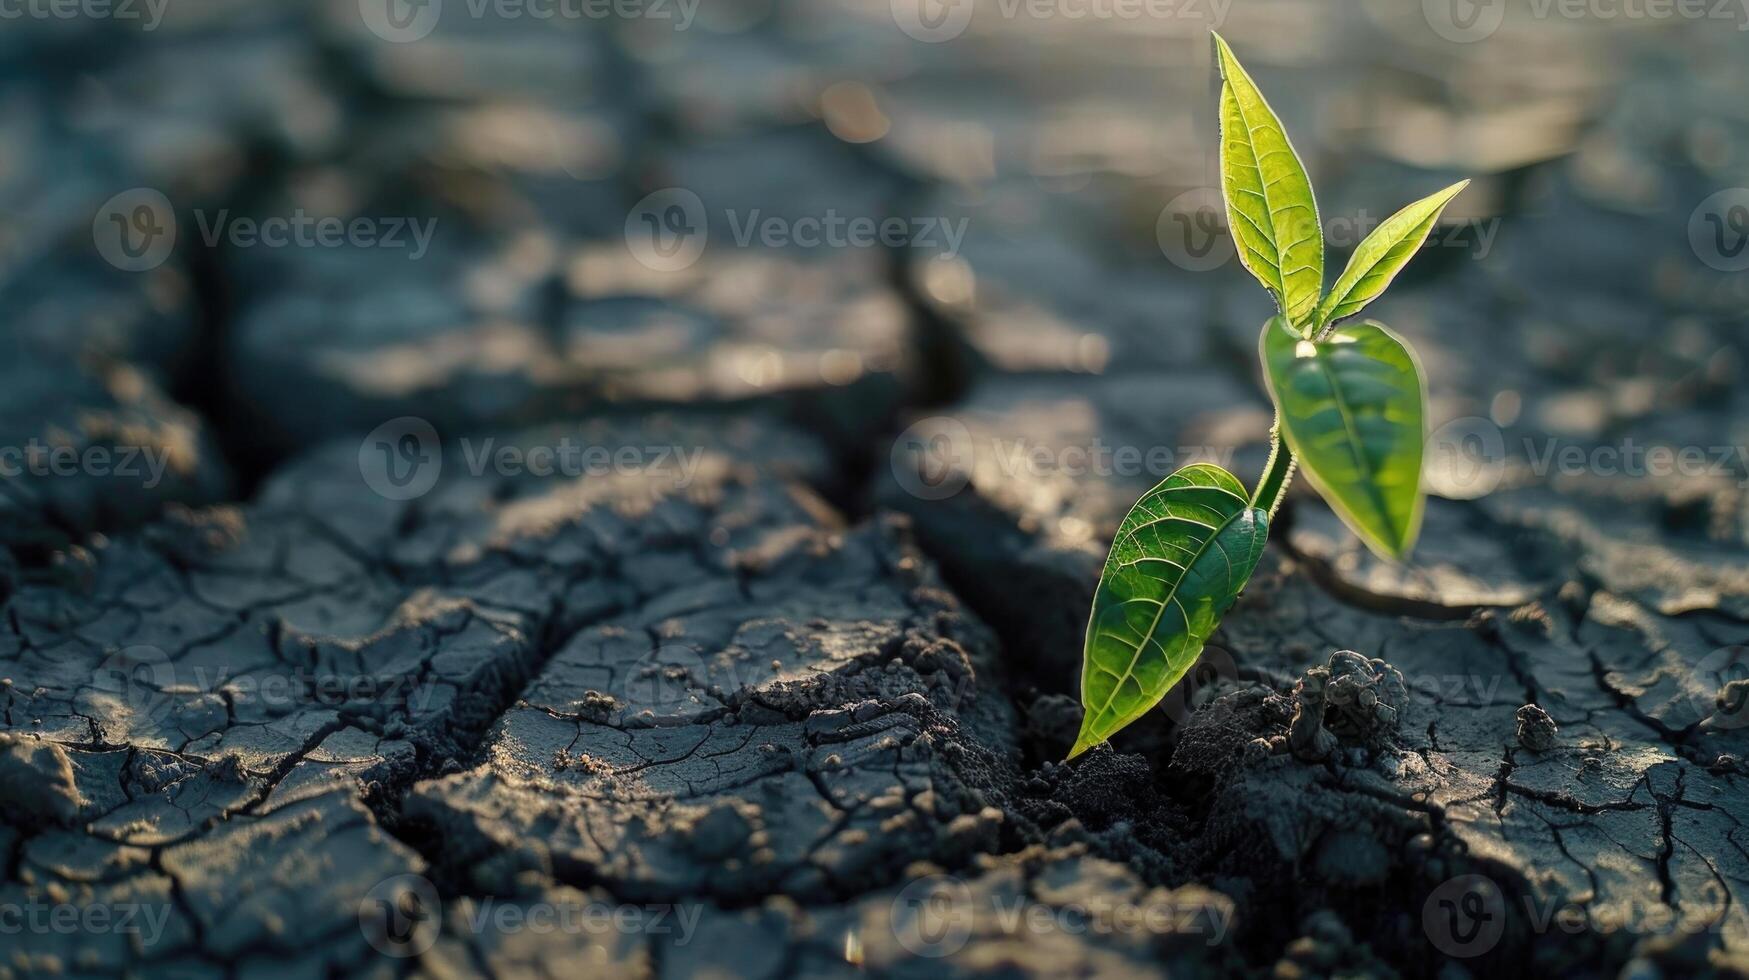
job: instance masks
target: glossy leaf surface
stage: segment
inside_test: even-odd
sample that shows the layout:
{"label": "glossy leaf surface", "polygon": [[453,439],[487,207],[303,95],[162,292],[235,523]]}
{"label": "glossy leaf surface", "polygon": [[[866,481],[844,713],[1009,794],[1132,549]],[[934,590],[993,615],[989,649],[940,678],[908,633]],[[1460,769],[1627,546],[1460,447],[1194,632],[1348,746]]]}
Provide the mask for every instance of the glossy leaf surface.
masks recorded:
{"label": "glossy leaf surface", "polygon": [[1405,342],[1373,320],[1339,325],[1323,342],[1305,340],[1276,317],[1265,325],[1260,349],[1270,392],[1278,409],[1282,435],[1313,483],[1335,512],[1377,555],[1400,560],[1411,551],[1420,527],[1423,497],[1420,482],[1425,435],[1425,390],[1419,365]]}
{"label": "glossy leaf surface", "polygon": [[1083,725],[1069,757],[1073,758],[1127,726],[1157,704],[1197,660],[1203,646],[1250,577],[1267,541],[1266,513],[1250,505],[1244,485],[1218,465],[1194,464],[1177,471],[1140,498],[1120,526],[1104,566],[1086,633],[1082,679]]}
{"label": "glossy leaf surface", "polygon": [[1315,199],[1307,174],[1278,118],[1224,40],[1214,36],[1222,75],[1220,163],[1229,226],[1242,264],[1275,296],[1281,309],[1295,325],[1306,324],[1315,311],[1323,285],[1324,248]]}
{"label": "glossy leaf surface", "polygon": [[1371,232],[1356,249],[1331,291],[1319,305],[1315,323],[1321,325],[1353,315],[1379,296],[1425,242],[1448,203],[1470,183],[1465,180],[1405,207]]}

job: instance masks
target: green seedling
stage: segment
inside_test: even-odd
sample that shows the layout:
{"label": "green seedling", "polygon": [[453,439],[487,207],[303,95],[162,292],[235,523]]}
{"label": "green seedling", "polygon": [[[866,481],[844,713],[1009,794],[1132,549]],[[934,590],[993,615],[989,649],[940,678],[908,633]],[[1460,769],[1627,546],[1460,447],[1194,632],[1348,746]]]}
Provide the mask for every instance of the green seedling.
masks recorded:
{"label": "green seedling", "polygon": [[1103,742],[1153,708],[1186,673],[1251,576],[1266,543],[1268,528],[1298,467],[1345,524],[1376,554],[1391,561],[1408,556],[1418,535],[1424,499],[1420,482],[1425,432],[1425,387],[1418,359],[1402,338],[1374,320],[1343,322],[1379,296],[1425,241],[1446,205],[1469,183],[1461,182],[1402,209],[1365,238],[1329,291],[1324,293],[1324,243],[1314,195],[1306,172],[1279,120],[1224,40],[1213,38],[1222,76],[1220,165],[1228,222],[1242,264],[1272,294],[1280,311],[1263,326],[1259,352],[1276,416],[1269,462],[1253,492],[1218,465],[1185,466],[1142,496],[1120,525],[1106,560],[1087,626],[1081,682],[1084,719],[1069,759]]}

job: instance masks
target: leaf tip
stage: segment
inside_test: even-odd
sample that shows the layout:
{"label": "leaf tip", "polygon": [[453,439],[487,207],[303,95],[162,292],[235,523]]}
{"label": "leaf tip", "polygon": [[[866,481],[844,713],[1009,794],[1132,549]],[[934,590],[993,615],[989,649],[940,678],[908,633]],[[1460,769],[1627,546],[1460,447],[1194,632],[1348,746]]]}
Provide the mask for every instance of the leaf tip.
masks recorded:
{"label": "leaf tip", "polygon": [[1224,80],[1229,74],[1229,65],[1237,67],[1237,60],[1230,46],[1218,32],[1211,29],[1210,33],[1216,49],[1216,60]]}
{"label": "leaf tip", "polygon": [[1367,546],[1380,558],[1393,563],[1402,564],[1407,563],[1413,553],[1419,537],[1419,515],[1414,518],[1415,526],[1408,530],[1400,539],[1390,540],[1375,534],[1360,535]]}

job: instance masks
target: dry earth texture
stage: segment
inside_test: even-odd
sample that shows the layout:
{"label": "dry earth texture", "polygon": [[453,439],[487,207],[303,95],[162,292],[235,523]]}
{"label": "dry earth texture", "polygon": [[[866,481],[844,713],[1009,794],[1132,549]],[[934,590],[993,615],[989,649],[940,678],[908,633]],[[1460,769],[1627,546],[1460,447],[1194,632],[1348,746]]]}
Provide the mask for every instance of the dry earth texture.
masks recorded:
{"label": "dry earth texture", "polygon": [[[1375,562],[1310,493],[1291,497],[1257,574],[1193,674],[1149,719],[1071,765],[1082,628],[1108,537],[1139,492],[1195,455],[1256,475],[1271,421],[1257,383],[1255,288],[1193,235],[1213,166],[1206,23],[1186,18],[1153,29],[982,20],[944,44],[908,37],[885,2],[706,3],[689,30],[655,17],[535,20],[452,9],[415,40],[346,3],[212,3],[172,5],[155,31],[104,18],[0,23],[0,191],[9,221],[0,242],[0,444],[77,454],[68,469],[12,465],[0,487],[0,977],[509,976],[1673,976],[1743,972],[1749,956],[1749,517],[1742,446],[1745,281],[1684,230],[1749,164],[1749,42],[1727,24],[1502,29],[1478,45],[1442,41],[1412,4],[1358,4],[1316,17],[1297,1],[1225,26],[1288,118],[1334,214],[1409,201],[1454,172],[1483,176],[1397,296],[1375,310],[1425,351],[1440,438],[1481,440],[1480,464],[1433,473],[1424,536],[1411,564]],[[269,246],[247,230],[304,214],[362,221],[376,239]],[[1708,447],[1705,467],[1604,466],[1632,447]],[[832,219],[899,222],[873,241],[831,240]]]}

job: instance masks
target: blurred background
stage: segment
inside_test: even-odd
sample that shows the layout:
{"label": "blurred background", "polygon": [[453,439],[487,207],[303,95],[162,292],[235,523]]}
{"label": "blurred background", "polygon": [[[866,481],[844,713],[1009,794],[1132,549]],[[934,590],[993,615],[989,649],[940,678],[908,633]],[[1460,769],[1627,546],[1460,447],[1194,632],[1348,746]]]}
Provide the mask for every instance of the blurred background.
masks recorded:
{"label": "blurred background", "polygon": [[[824,437],[835,457],[826,493],[855,512],[873,499],[920,512],[969,484],[1009,532],[1096,555],[1129,500],[1190,455],[1216,455],[1253,480],[1269,421],[1253,350],[1269,300],[1236,263],[1219,208],[1212,28],[1228,37],[1284,120],[1315,180],[1333,265],[1399,206],[1463,177],[1475,178],[1376,315],[1413,339],[1432,384],[1429,487],[1466,508],[1432,511],[1423,569],[1376,570],[1326,514],[1297,522],[1296,549],[1424,602],[1496,600],[1528,549],[1484,532],[1497,521],[1572,538],[1638,534],[1705,570],[1709,587],[1659,606],[1743,601],[1745,400],[1741,346],[1749,272],[1749,4],[1531,0],[796,0],[8,0],[0,12],[1,295],[7,315],[0,395],[0,535],[23,565],[51,562],[91,532],[118,532],[175,504],[247,499],[266,474],[309,445],[410,425],[443,438],[589,414],[726,411],[779,414]],[[1064,448],[1161,450],[1139,465],[1064,466]],[[1003,440],[1048,448],[1046,465],[1004,463]],[[53,470],[56,446],[80,453],[64,474]],[[118,449],[106,468],[92,463],[91,447]]]}

